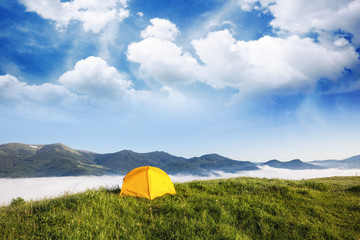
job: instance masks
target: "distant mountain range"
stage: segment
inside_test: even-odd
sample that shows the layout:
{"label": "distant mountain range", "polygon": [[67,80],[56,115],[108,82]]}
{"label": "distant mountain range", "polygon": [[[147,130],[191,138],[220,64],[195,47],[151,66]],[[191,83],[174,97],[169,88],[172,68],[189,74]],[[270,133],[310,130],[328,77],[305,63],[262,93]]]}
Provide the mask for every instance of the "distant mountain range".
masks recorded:
{"label": "distant mountain range", "polygon": [[303,162],[297,159],[287,162],[281,162],[277,160],[271,160],[265,163],[257,164],[247,161],[239,161],[231,159],[215,154],[208,154],[200,157],[186,158],[174,156],[165,152],[158,151],[147,153],[137,153],[129,150],[125,150],[113,153],[103,154],[73,149],[60,143],[44,145],[30,145],[19,143],[0,144],[0,177],[37,177],[60,176],[101,175],[124,174],[136,167],[147,165],[155,166],[161,168],[169,174],[187,174],[205,176],[212,174],[216,174],[216,171],[231,173],[242,171],[257,170],[266,165],[275,168],[292,169],[294,170],[336,168],[360,168],[360,156],[356,156],[343,160],[335,160],[315,161],[308,163]]}
{"label": "distant mountain range", "polygon": [[314,164],[328,168],[336,168],[349,169],[360,168],[360,155],[358,155],[342,160],[331,160],[315,161],[309,162],[312,164]]}
{"label": "distant mountain range", "polygon": [[263,166],[269,166],[275,168],[279,168],[295,170],[300,170],[319,169],[324,169],[327,167],[320,166],[313,164],[305,163],[298,159],[295,159],[287,162],[283,162],[276,160],[271,160],[265,163],[260,164]]}

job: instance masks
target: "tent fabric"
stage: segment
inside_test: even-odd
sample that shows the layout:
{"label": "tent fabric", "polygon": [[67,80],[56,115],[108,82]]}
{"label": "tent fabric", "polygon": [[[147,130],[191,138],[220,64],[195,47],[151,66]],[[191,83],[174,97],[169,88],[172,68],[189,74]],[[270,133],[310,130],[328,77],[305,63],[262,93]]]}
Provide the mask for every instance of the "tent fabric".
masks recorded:
{"label": "tent fabric", "polygon": [[158,197],[168,194],[174,195],[176,192],[173,184],[169,176],[162,170],[158,168],[150,166],[142,166],[144,167],[139,167],[132,170],[124,177],[123,184],[120,194],[120,196],[131,196],[147,198],[151,200]]}

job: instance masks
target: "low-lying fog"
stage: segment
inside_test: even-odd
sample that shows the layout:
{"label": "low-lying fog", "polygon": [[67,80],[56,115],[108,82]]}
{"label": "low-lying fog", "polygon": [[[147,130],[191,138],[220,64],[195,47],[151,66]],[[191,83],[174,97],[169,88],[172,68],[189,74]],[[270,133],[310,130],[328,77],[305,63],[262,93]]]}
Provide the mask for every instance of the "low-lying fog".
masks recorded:
{"label": "low-lying fog", "polygon": [[[112,188],[118,186],[122,187],[123,176],[81,176],[79,177],[58,177],[36,178],[22,178],[18,179],[0,178],[0,205],[9,204],[13,198],[21,197],[26,200],[35,200],[39,199],[59,196],[68,193],[72,193],[84,191],[87,189],[103,187]],[[233,174],[220,172],[208,177],[203,177],[188,175],[172,175],[170,176],[173,182],[186,182],[195,180],[199,180],[223,178],[230,178],[243,176],[265,178],[276,178],[297,180],[304,179],[338,176],[356,176],[360,173],[360,169],[348,169],[304,170],[295,170],[279,169],[266,166],[259,170],[239,172]]]}

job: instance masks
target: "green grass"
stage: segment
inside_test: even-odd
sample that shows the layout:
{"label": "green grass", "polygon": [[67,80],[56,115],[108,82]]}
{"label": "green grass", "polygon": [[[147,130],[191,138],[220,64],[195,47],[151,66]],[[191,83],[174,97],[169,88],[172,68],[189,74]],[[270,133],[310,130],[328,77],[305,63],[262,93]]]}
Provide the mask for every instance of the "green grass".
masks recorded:
{"label": "green grass", "polygon": [[68,195],[53,199],[46,199],[34,202],[25,202],[20,199],[14,199],[10,206],[0,207],[0,233],[1,239],[360,239],[360,177],[335,177],[331,178],[296,181],[250,178],[241,178],[222,180],[198,181],[174,185],[178,193],[174,196],[169,195],[150,201],[146,199],[130,197],[119,197],[119,189],[111,189],[89,190],[83,193]]}

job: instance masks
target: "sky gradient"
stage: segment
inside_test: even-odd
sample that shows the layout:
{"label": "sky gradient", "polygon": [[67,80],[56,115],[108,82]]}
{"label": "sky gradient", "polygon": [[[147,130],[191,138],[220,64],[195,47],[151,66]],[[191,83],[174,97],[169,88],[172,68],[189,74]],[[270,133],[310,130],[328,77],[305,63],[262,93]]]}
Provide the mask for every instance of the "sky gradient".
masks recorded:
{"label": "sky gradient", "polygon": [[74,148],[104,153],[128,149],[138,152],[163,151],[188,158],[214,152],[237,160],[266,161],[274,158],[285,161],[300,157],[303,161],[347,158],[360,153],[360,0],[315,0],[310,3],[305,0],[197,0],[146,0],[76,0],[70,1],[48,0],[2,0],[0,4],[0,143],[19,142],[31,144],[44,144],[60,142]]}

